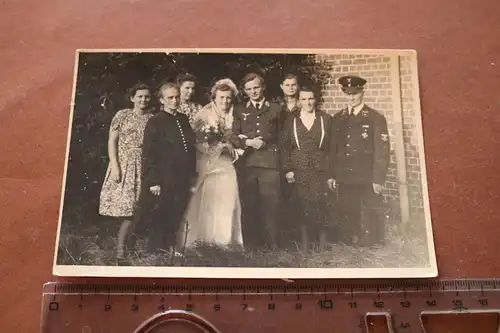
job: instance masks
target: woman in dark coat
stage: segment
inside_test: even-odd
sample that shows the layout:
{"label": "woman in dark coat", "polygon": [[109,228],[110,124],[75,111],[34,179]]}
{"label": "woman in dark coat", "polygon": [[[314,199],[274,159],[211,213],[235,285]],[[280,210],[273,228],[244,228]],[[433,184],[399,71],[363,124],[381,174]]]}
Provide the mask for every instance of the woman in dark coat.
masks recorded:
{"label": "woman in dark coat", "polygon": [[176,242],[176,235],[179,231],[185,210],[191,195],[191,187],[194,183],[196,175],[196,165],[195,134],[190,125],[188,116],[179,112],[180,95],[178,86],[171,83],[166,83],[159,88],[159,99],[163,110],[150,118],[145,129],[142,159],[143,171],[143,187],[140,204],[139,225],[139,230],[146,233],[148,240],[148,252],[160,254],[166,251],[174,254]]}
{"label": "woman in dark coat", "polygon": [[280,143],[282,155],[282,166],[288,183],[293,184],[291,208],[293,206],[296,218],[295,225],[300,228],[302,250],[307,251],[311,239],[319,242],[320,252],[324,249],[327,239],[327,229],[330,224],[330,206],[328,202],[331,198],[327,183],[328,159],[331,116],[317,109],[314,91],[309,88],[300,88],[299,97],[300,111],[294,116],[288,117],[280,137]]}

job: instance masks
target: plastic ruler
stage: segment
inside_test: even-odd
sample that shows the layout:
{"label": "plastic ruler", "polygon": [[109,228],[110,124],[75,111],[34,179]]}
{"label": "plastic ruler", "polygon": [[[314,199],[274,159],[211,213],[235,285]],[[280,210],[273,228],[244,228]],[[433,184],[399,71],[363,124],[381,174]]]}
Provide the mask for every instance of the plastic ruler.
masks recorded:
{"label": "plastic ruler", "polygon": [[500,280],[485,279],[481,280],[442,280],[371,282],[291,282],[260,282],[248,284],[237,283],[205,284],[201,283],[157,284],[94,284],[48,283],[44,286],[41,325],[41,333],[151,333],[216,332],[225,333],[302,332],[377,333],[381,332],[404,333],[430,332],[427,327],[430,320],[445,315],[475,314],[480,320],[477,333],[490,333],[481,328],[488,322],[496,326],[491,332],[497,332],[500,310]]}

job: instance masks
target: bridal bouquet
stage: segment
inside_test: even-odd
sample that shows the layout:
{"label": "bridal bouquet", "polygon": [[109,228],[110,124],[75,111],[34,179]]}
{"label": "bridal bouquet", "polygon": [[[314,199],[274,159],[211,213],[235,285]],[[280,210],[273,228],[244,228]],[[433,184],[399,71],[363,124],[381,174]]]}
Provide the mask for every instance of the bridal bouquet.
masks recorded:
{"label": "bridal bouquet", "polygon": [[198,149],[204,153],[216,158],[224,153],[228,153],[236,160],[245,151],[237,149],[234,149],[231,143],[231,139],[232,133],[231,129],[226,126],[223,121],[213,119],[213,118],[204,117],[200,117],[196,119],[193,126],[195,131],[198,144]]}
{"label": "bridal bouquet", "polygon": [[201,143],[205,143],[211,146],[216,146],[221,143],[225,143],[229,142],[231,134],[230,130],[226,129],[223,124],[219,123],[214,124],[213,122],[210,123],[200,120],[195,123],[195,130],[197,137],[197,141]]}
{"label": "bridal bouquet", "polygon": [[219,124],[216,126],[206,124],[201,127],[200,135],[202,136],[202,141],[207,143],[210,145],[215,145],[219,143],[222,143],[226,141],[225,131],[223,127]]}

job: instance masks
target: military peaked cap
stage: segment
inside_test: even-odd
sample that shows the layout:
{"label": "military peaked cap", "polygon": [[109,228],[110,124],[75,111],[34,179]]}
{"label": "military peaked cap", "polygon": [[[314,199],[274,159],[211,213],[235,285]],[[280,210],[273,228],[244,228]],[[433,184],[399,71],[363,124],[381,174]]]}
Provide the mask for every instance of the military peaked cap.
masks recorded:
{"label": "military peaked cap", "polygon": [[367,81],[361,77],[357,76],[347,75],[349,76],[344,76],[338,79],[339,84],[343,87],[340,88],[346,93],[350,94],[359,92],[363,90],[365,85]]}

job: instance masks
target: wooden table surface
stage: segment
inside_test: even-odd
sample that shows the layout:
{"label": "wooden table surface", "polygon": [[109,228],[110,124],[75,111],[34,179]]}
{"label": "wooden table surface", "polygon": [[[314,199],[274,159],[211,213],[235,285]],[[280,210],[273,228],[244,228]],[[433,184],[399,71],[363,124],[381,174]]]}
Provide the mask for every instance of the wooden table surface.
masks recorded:
{"label": "wooden table surface", "polygon": [[[500,215],[499,195],[500,179],[500,137],[498,130],[500,123],[500,1],[459,0],[439,2],[431,0],[407,1],[396,0],[374,1],[315,1],[281,0],[252,2],[239,0],[223,1],[84,0],[0,0],[0,143],[0,208],[2,222],[0,236],[0,298],[0,320],[4,332],[38,332],[41,289],[43,282],[56,280],[51,273],[72,88],[74,53],[76,48],[122,48],[203,47],[328,48],[401,48],[418,50],[422,109],[431,208],[440,274],[441,278],[500,277],[500,249],[498,242]],[[486,327],[462,324],[460,329],[441,328],[430,332],[488,332]]]}

